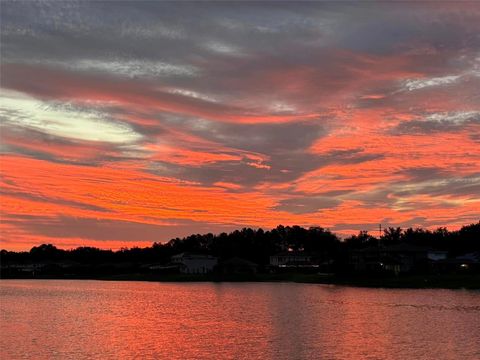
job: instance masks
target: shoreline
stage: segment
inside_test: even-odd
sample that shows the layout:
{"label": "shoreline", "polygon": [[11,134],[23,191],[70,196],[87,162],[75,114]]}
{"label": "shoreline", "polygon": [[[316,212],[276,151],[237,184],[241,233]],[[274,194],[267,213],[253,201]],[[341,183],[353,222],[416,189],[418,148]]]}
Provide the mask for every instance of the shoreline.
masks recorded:
{"label": "shoreline", "polygon": [[45,275],[36,277],[28,276],[23,277],[17,276],[1,277],[0,280],[87,280],[110,281],[134,281],[163,282],[167,283],[172,282],[190,283],[199,282],[226,283],[255,282],[261,283],[264,282],[280,282],[333,285],[369,288],[402,289],[457,289],[480,290],[480,274],[433,275],[413,275],[394,277],[372,277],[325,276],[314,274],[296,274],[292,273],[282,274],[229,275],[220,276],[218,275],[193,275],[181,274],[163,275],[132,273],[103,276],[71,276],[67,275],[59,276],[49,276]]}

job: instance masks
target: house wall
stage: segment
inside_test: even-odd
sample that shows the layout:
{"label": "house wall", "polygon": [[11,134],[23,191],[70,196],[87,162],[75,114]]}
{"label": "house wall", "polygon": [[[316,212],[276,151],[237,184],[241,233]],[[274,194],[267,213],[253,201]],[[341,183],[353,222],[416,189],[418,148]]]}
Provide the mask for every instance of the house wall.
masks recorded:
{"label": "house wall", "polygon": [[276,256],[271,256],[270,259],[270,265],[277,266],[283,265],[291,263],[299,263],[310,262],[311,260],[311,256],[307,255],[280,255]]}
{"label": "house wall", "polygon": [[213,271],[214,268],[217,264],[217,259],[185,259],[181,262],[184,266],[180,269],[182,273],[195,274],[205,274]]}

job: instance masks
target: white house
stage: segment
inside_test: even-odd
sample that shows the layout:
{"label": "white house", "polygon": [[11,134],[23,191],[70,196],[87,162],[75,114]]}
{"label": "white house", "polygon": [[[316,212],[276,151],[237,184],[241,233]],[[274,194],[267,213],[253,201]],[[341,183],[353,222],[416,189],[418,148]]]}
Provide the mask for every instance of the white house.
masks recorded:
{"label": "white house", "polygon": [[214,268],[218,262],[218,258],[208,255],[187,253],[185,252],[172,256],[171,259],[172,263],[179,265],[180,272],[187,274],[204,274],[212,272]]}
{"label": "white house", "polygon": [[312,262],[313,258],[312,255],[303,252],[291,251],[287,251],[270,256],[270,265],[276,267],[299,267],[312,266]]}

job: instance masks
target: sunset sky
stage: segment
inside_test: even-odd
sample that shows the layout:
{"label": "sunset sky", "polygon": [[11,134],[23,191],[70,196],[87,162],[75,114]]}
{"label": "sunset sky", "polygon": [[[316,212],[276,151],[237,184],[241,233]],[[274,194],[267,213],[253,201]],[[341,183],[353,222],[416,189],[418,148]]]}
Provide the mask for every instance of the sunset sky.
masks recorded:
{"label": "sunset sky", "polygon": [[195,233],[231,231],[245,226],[268,229],[280,225],[324,226],[342,236],[383,226],[457,228],[480,219],[480,2],[377,3],[317,2],[300,3],[272,2],[139,2],[1,1],[1,191],[1,249],[25,250],[45,242],[64,248],[89,245],[104,248],[143,246]]}

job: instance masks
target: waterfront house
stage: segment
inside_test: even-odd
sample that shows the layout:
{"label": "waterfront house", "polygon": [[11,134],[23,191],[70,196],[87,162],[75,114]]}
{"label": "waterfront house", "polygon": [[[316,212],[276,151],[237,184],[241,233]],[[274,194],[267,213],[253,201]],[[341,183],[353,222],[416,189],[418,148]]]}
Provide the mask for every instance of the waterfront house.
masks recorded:
{"label": "waterfront house", "polygon": [[315,263],[313,255],[306,253],[302,251],[286,251],[270,256],[270,266],[275,267],[284,268],[288,268],[315,267],[319,267]]}
{"label": "waterfront house", "polygon": [[435,269],[439,272],[456,273],[473,272],[480,273],[480,252],[474,252],[461,255],[456,257],[445,259],[440,260],[435,263]]}
{"label": "waterfront house", "polygon": [[187,274],[206,274],[212,272],[214,268],[218,262],[218,258],[208,255],[200,254],[196,254],[184,252],[171,257],[171,262],[178,266],[180,272]]}
{"label": "waterfront house", "polygon": [[405,243],[401,243],[388,246],[374,246],[352,251],[350,255],[350,263],[352,270],[363,272],[383,272],[381,271],[391,272],[395,274],[413,272],[420,270],[427,270],[432,263],[445,259],[447,256],[447,252],[413,245]]}

